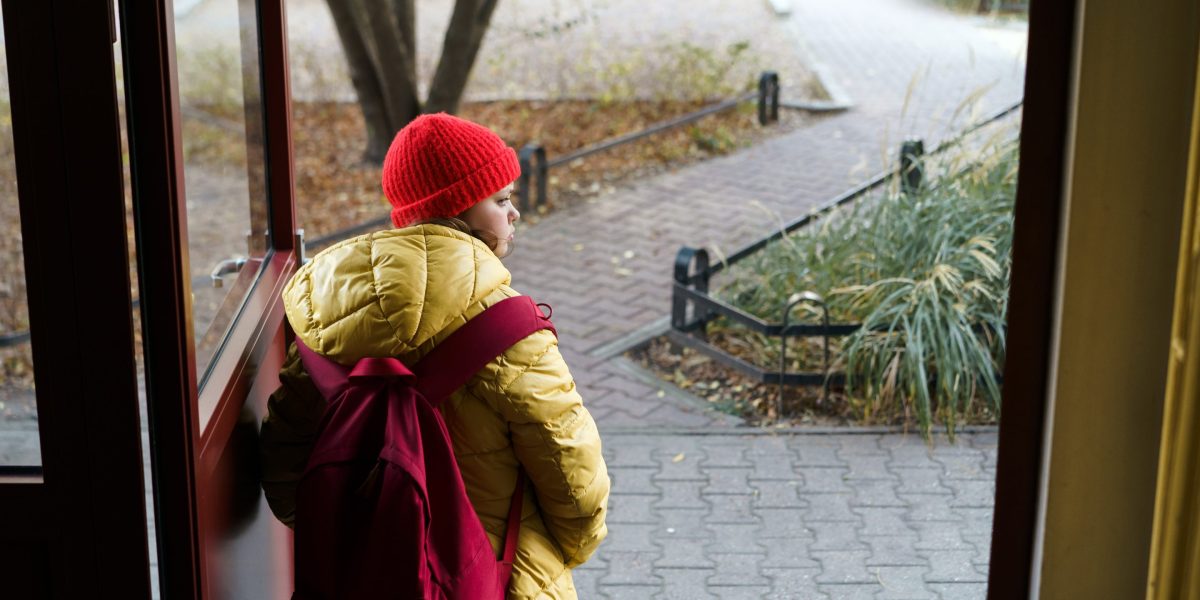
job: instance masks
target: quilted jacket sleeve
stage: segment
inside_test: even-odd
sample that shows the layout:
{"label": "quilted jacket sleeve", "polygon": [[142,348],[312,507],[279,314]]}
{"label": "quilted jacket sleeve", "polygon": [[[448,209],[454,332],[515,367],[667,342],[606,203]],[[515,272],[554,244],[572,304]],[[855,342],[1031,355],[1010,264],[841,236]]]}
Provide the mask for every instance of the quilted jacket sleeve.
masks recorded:
{"label": "quilted jacket sleeve", "polygon": [[595,422],[584,406],[558,348],[555,336],[548,331],[539,331],[519,342],[490,364],[471,381],[472,392],[484,399],[508,420],[515,453],[532,481],[545,523],[560,546],[566,567],[578,566],[590,557],[607,534],[605,521],[610,482],[601,451],[601,442]]}
{"label": "quilted jacket sleeve", "polygon": [[302,475],[316,437],[317,430],[326,402],[303,369],[294,342],[290,347],[280,374],[281,385],[269,398],[260,434],[260,463],[262,486],[271,510],[280,521],[291,527],[294,520],[296,487]]}

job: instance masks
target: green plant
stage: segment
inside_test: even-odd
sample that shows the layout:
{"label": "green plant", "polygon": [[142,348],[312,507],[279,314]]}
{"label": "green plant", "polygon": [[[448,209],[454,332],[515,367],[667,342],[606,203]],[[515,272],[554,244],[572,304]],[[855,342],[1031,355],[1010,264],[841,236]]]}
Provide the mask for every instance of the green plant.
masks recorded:
{"label": "green plant", "polygon": [[218,163],[231,165],[244,164],[246,159],[245,116],[241,59],[235,47],[217,44],[209,46],[180,48],[177,55],[183,126],[183,149],[186,162]]}
{"label": "green plant", "polygon": [[972,14],[984,14],[997,15],[1002,13],[1026,17],[1029,10],[1029,0],[935,0],[935,3],[956,12]]}
{"label": "green plant", "polygon": [[753,82],[740,76],[741,72],[758,64],[759,60],[751,51],[751,42],[743,40],[730,44],[722,49],[697,45],[685,40],[662,46],[657,53],[666,59],[658,72],[662,82],[658,93],[664,97],[695,101],[709,101],[726,97],[747,90]]}
{"label": "green plant", "polygon": [[711,131],[694,125],[687,128],[687,132],[693,144],[700,149],[712,153],[725,153],[735,149],[736,141],[730,131],[724,127],[718,127]]}
{"label": "green plant", "polygon": [[178,49],[177,57],[180,100],[182,105],[201,109],[209,113],[227,118],[239,115],[243,110],[243,87],[241,57],[237,49],[231,46],[218,44],[204,47],[187,47]]}
{"label": "green plant", "polygon": [[[615,60],[599,66],[593,66],[590,76],[596,79],[594,85],[598,91],[595,98],[603,107],[619,102],[628,102],[636,99],[638,88],[638,73],[644,71],[645,55],[639,51],[631,51],[623,54],[623,60]],[[580,75],[589,74],[581,70]]]}
{"label": "green plant", "polygon": [[638,98],[662,101],[707,102],[726,98],[749,89],[755,84],[755,77],[765,67],[762,56],[752,51],[750,41],[739,41],[723,47],[702,46],[686,40],[662,42],[653,47],[626,48],[615,51],[598,40],[592,40],[554,69],[559,81],[554,96],[558,98],[594,98],[604,104],[627,101]]}
{"label": "green plant", "polygon": [[[790,294],[810,289],[824,296],[833,322],[862,322],[862,328],[841,342],[837,364],[847,372],[847,391],[863,416],[895,414],[914,415],[926,436],[936,419],[945,425],[952,436],[958,422],[968,415],[997,415],[1000,409],[1000,387],[996,377],[1003,364],[1013,208],[1018,163],[1017,142],[992,140],[983,151],[962,150],[926,167],[934,176],[914,194],[888,193],[821,218],[815,225],[786,236],[754,257],[732,267],[718,294],[741,308],[776,322]],[[761,354],[774,356],[776,352],[767,341]]]}
{"label": "green plant", "polygon": [[353,98],[353,89],[347,65],[328,49],[320,46],[310,38],[298,35],[289,37],[288,44],[289,75],[293,102],[315,102],[330,101],[335,99],[345,101]]}

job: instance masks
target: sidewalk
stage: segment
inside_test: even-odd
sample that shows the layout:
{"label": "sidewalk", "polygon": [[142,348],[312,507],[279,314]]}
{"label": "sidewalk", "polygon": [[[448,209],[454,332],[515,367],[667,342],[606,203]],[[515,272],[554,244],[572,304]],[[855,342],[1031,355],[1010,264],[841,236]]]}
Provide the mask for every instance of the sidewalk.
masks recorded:
{"label": "sidewalk", "polygon": [[995,433],[963,434],[954,446],[941,438],[931,452],[919,436],[870,434],[798,435],[743,434],[657,435],[623,433],[605,436],[607,458],[614,485],[609,518],[610,536],[596,557],[575,572],[580,598],[640,599],[777,598],[981,599],[985,598],[996,453]]}
{"label": "sidewalk", "polygon": [[[586,403],[599,422],[614,482],[609,537],[592,560],[575,573],[581,598],[774,598],[983,599],[986,594],[997,436],[988,432],[960,435],[956,445],[939,438],[931,449],[915,434],[769,432],[740,428],[736,418],[716,413],[636,372],[625,359],[595,355],[654,328],[669,312],[670,278],[675,254],[682,245],[715,248],[727,254],[880,171],[904,138],[920,137],[929,149],[958,130],[1019,100],[1024,86],[1023,28],[950,14],[915,0],[793,0],[788,23],[797,38],[797,50],[818,66],[837,100],[851,100],[852,109],[739,153],[638,182],[588,203],[552,214],[518,232],[519,249],[507,262],[518,289],[554,306],[561,347]],[[976,113],[960,109],[977,96]]]}

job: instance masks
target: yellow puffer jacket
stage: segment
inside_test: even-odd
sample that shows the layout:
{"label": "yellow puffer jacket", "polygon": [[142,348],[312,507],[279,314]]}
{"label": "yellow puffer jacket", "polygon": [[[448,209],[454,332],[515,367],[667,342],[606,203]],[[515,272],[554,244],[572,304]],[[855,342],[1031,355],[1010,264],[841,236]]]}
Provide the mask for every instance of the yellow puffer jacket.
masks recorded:
{"label": "yellow puffer jacket", "polygon": [[[499,552],[519,461],[530,475],[509,598],[576,598],[570,569],[586,561],[606,535],[605,514],[610,485],[595,421],[585,409],[551,332],[542,330],[525,338],[493,361],[441,405],[468,495],[494,546]],[[365,356],[393,356],[411,365],[471,318],[498,301],[519,294],[509,287],[510,274],[487,246],[467,234],[434,224],[363,235],[328,248],[299,270],[283,291],[286,315],[298,339],[318,353],[348,365]],[[290,525],[293,517],[295,486],[302,473],[325,402],[302,369],[293,344],[280,377],[283,384],[270,399],[261,437],[263,486],[274,514]]]}

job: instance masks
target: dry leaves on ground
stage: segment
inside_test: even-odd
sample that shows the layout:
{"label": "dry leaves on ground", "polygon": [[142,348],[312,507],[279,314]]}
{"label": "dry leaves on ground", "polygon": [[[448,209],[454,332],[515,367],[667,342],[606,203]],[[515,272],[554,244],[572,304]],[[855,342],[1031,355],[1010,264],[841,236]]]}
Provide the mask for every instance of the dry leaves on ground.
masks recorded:
{"label": "dry leaves on ground", "polygon": [[[380,189],[380,166],[363,163],[362,156],[366,133],[357,104],[297,103],[294,108],[297,214],[310,239],[386,215],[389,207]],[[799,128],[815,117],[795,111],[782,111],[780,122],[764,128],[757,123],[756,108],[750,103],[731,110],[550,170],[548,181],[549,210],[557,209],[639,177],[730,152],[770,136]],[[464,104],[459,115],[492,128],[514,148],[535,141],[541,144],[551,158],[697,110],[703,104],[673,101],[645,101],[604,103],[588,101],[499,101]]]}
{"label": "dry leaves on ground", "polygon": [[734,369],[690,349],[672,344],[663,336],[629,352],[627,356],[662,379],[704,400],[716,410],[744,418],[752,425],[810,425],[833,426],[846,425],[855,419],[854,411],[839,390],[834,390],[826,401],[822,401],[820,387],[789,386],[784,390],[783,419],[776,419],[779,389],[778,385],[762,383]]}

